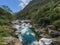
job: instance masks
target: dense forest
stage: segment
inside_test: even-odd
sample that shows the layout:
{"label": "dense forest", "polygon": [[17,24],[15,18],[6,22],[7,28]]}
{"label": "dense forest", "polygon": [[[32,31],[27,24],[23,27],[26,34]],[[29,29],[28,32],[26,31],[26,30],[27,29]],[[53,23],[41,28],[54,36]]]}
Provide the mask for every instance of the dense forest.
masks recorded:
{"label": "dense forest", "polygon": [[38,0],[34,0],[30,2],[22,11],[17,13],[17,18],[20,19],[21,19],[22,16],[22,19],[31,19],[33,23],[39,24],[39,25],[43,27],[49,25],[54,25],[60,27],[60,0],[41,0],[43,1],[40,0],[36,1]]}

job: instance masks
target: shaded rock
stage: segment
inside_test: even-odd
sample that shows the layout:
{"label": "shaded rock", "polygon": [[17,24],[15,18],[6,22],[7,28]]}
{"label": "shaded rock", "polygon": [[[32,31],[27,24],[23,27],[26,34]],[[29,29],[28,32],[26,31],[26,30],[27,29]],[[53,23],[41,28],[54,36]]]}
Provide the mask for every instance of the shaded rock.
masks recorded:
{"label": "shaded rock", "polygon": [[53,37],[57,37],[60,36],[60,32],[58,31],[52,31],[48,33]]}
{"label": "shaded rock", "polygon": [[60,45],[60,42],[55,41],[50,44],[51,45]]}
{"label": "shaded rock", "polygon": [[48,28],[48,34],[53,37],[57,37],[60,36],[60,31],[56,30],[55,30]]}

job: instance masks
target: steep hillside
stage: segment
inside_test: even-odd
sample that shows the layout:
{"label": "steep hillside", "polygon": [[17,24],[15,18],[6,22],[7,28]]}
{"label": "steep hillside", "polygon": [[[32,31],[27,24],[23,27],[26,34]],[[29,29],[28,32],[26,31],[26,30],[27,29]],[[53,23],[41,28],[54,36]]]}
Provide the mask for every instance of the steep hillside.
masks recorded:
{"label": "steep hillside", "polygon": [[49,25],[54,25],[58,27],[60,27],[60,0],[37,0],[39,1],[35,0],[32,0],[22,11],[17,13],[17,18],[22,19],[28,19],[32,20],[33,23],[37,24],[42,27],[45,27]]}
{"label": "steep hillside", "polygon": [[[42,7],[44,5],[50,2],[54,1],[53,2],[56,2],[57,0],[32,0],[22,11],[19,12],[19,11],[17,15],[18,15],[18,18],[23,17],[24,18],[24,16],[27,17],[27,15],[31,15],[31,13],[33,13],[36,10],[37,11],[39,9],[40,10],[40,7]],[[23,15],[25,15],[23,16]]]}
{"label": "steep hillside", "polygon": [[10,23],[8,22],[12,22],[10,21],[14,20],[14,16],[12,15],[14,15],[12,11],[9,11],[11,10],[7,7],[1,6],[0,9],[0,25],[5,25]]}
{"label": "steep hillside", "polygon": [[9,32],[11,31],[10,26],[11,23],[10,23],[13,19],[14,21],[14,17],[12,13],[10,12],[12,11],[8,11],[10,10],[6,8],[8,7],[0,7],[0,45],[4,45],[3,42],[5,42],[4,36],[5,37],[10,37],[11,36]]}
{"label": "steep hillside", "polygon": [[[52,25],[53,24],[53,25],[57,25],[57,23],[59,23],[58,25],[60,25],[59,21],[60,22],[60,0],[39,0],[37,1],[37,0],[33,0],[22,11],[17,13],[17,18],[19,18],[19,19],[31,19],[33,23],[39,24],[40,26],[44,27],[48,25]],[[59,27],[60,27],[60,26]]]}

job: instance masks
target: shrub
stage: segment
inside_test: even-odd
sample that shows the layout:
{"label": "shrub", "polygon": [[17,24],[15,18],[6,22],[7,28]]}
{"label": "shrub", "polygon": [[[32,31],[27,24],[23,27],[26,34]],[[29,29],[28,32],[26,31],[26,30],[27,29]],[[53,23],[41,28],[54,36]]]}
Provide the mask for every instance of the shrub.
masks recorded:
{"label": "shrub", "polygon": [[60,13],[60,7],[57,7],[54,9],[56,13]]}
{"label": "shrub", "polygon": [[57,27],[60,27],[60,20],[57,20],[53,22],[53,25]]}
{"label": "shrub", "polygon": [[9,34],[10,28],[7,26],[0,26],[0,37],[6,37],[11,35]]}

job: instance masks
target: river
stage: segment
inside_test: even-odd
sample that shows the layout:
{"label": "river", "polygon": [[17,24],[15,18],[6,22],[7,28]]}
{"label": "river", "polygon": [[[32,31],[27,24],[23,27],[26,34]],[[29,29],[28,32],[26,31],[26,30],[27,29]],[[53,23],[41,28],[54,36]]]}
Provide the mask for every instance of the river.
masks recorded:
{"label": "river", "polygon": [[19,27],[18,32],[20,32],[19,36],[18,34],[19,40],[20,38],[24,41],[23,45],[31,45],[32,42],[37,40],[36,37],[36,36],[32,30],[32,29],[29,28],[26,24],[27,23],[24,23]]}
{"label": "river", "polygon": [[52,43],[52,39],[42,38],[41,38],[38,42],[35,34],[30,27],[29,29],[29,25],[30,26],[28,22],[28,24],[24,23],[22,23],[19,27],[18,25],[18,29],[17,27],[19,33],[18,36],[20,41],[24,42],[23,43],[22,45],[50,45]]}

